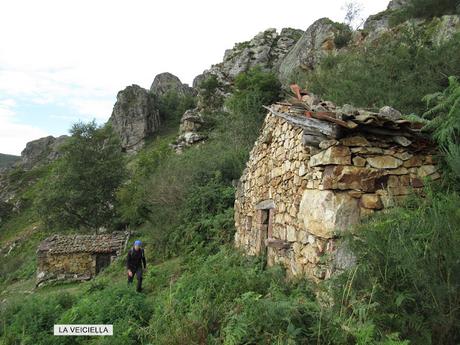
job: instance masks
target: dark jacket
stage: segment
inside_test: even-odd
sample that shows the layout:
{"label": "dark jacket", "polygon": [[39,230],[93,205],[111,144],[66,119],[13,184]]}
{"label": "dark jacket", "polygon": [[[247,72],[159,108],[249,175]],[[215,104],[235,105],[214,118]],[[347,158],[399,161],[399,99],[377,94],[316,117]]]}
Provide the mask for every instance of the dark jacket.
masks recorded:
{"label": "dark jacket", "polygon": [[127,258],[127,268],[131,270],[132,271],[136,271],[137,269],[142,267],[142,263],[144,268],[146,268],[146,261],[144,253],[144,249],[140,248],[140,249],[136,251],[133,247],[128,251]]}

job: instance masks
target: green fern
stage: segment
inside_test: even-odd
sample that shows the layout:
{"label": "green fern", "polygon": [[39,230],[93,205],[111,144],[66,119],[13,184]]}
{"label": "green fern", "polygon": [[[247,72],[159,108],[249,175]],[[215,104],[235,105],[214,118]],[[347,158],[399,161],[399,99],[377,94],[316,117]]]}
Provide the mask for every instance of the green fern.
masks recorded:
{"label": "green fern", "polygon": [[451,76],[449,79],[449,86],[442,92],[438,92],[425,96],[423,99],[426,103],[428,107],[432,107],[428,111],[423,114],[423,117],[431,119],[430,123],[425,128],[433,131],[433,136],[443,148],[453,144],[457,144],[459,140],[460,128],[460,81],[455,77]]}

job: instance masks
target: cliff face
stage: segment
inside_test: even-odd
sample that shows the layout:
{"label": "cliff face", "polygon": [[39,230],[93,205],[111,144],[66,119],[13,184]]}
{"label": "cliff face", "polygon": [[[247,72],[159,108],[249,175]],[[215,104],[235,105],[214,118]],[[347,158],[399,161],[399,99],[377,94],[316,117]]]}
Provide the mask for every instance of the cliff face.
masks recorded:
{"label": "cliff face", "polygon": [[29,170],[36,166],[46,164],[58,158],[60,155],[59,147],[68,139],[68,136],[64,135],[56,138],[52,136],[44,137],[27,143],[25,149],[21,153],[21,160],[17,165],[21,167],[26,170]]}
{"label": "cliff face", "polygon": [[274,29],[268,29],[258,34],[250,40],[245,42],[235,44],[233,48],[226,51],[222,62],[212,66],[194,79],[193,84],[195,88],[205,79],[211,75],[216,76],[218,81],[223,85],[229,85],[236,75],[246,71],[253,67],[258,66],[268,70],[276,70],[284,57],[293,47],[303,34],[302,30],[286,28],[279,33]]}
{"label": "cliff face", "polygon": [[160,123],[160,118],[154,95],[147,90],[137,85],[133,85],[127,87],[118,93],[116,102],[114,106],[112,114],[108,122],[111,123],[115,131],[119,136],[121,140],[121,144],[124,150],[129,153],[137,152],[145,143],[145,139],[154,134],[159,129]]}
{"label": "cliff face", "polygon": [[150,88],[150,92],[158,96],[162,96],[171,91],[176,93],[180,96],[191,96],[195,95],[196,91],[191,87],[187,84],[183,84],[178,77],[168,72],[167,72],[156,75],[152,84]]}

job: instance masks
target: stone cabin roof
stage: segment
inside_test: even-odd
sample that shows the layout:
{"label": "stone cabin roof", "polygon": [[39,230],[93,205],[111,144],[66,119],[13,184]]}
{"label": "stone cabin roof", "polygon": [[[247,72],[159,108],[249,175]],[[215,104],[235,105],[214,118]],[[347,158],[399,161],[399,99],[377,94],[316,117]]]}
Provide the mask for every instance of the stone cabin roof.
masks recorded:
{"label": "stone cabin roof", "polygon": [[110,253],[115,252],[118,254],[122,251],[129,237],[129,233],[119,231],[105,234],[93,235],[54,235],[47,238],[40,243],[37,252],[41,253],[58,254],[65,254],[86,252],[89,253]]}
{"label": "stone cabin roof", "polygon": [[331,139],[339,139],[357,133],[361,133],[367,136],[385,137],[389,140],[404,147],[411,146],[420,149],[433,146],[427,135],[423,134],[421,130],[424,124],[404,119],[399,111],[388,106],[381,108],[379,112],[373,112],[368,110],[355,108],[349,105],[339,107],[331,102],[322,100],[312,94],[303,95],[301,100],[292,98],[287,102],[279,102],[265,108],[272,114],[282,118],[291,124],[304,129],[303,143],[307,145],[318,146],[321,141]]}

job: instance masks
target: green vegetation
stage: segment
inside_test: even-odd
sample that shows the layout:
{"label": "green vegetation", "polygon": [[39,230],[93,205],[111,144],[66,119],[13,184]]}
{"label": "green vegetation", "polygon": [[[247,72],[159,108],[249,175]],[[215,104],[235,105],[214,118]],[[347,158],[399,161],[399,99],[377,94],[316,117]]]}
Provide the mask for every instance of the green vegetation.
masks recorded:
{"label": "green vegetation", "polygon": [[158,105],[160,116],[163,122],[162,127],[175,127],[186,110],[194,108],[196,105],[196,100],[194,96],[188,95],[182,96],[175,91],[171,90],[158,98]]}
{"label": "green vegetation", "polygon": [[317,69],[307,77],[308,89],[315,93],[319,94],[325,99],[341,104],[347,103],[362,107],[377,108],[388,104],[406,113],[424,113],[425,105],[422,99],[424,95],[440,91],[447,86],[447,75],[460,75],[460,40],[458,35],[454,38],[438,47],[430,45],[429,36],[423,28],[407,25],[399,28],[398,38],[396,41],[393,35],[384,35],[372,49],[355,49],[335,55],[329,55],[324,58]]}
{"label": "green vegetation", "polygon": [[[162,117],[168,126],[138,154],[124,160],[109,127],[98,128],[94,123],[76,125],[63,157],[50,166],[30,171],[15,170],[8,176],[18,187],[22,207],[0,223],[1,245],[12,239],[18,240],[19,249],[2,258],[0,266],[0,344],[263,344],[406,345],[413,344],[454,345],[460,343],[460,261],[458,249],[460,245],[460,180],[460,86],[458,78],[460,44],[455,39],[439,48],[428,46],[424,32],[409,28],[401,34],[401,41],[383,40],[384,44],[366,52],[356,50],[326,58],[310,80],[313,89],[327,99],[368,107],[378,107],[389,104],[408,112],[424,113],[428,130],[443,149],[439,157],[444,166],[443,183],[430,185],[422,196],[411,196],[406,203],[369,219],[344,239],[344,244],[355,256],[357,265],[317,287],[302,279],[287,280],[281,267],[264,268],[263,258],[246,257],[231,246],[234,230],[233,220],[234,180],[239,178],[266,113],[262,105],[278,101],[281,87],[274,75],[257,68],[237,76],[231,96],[224,101],[217,78],[210,77],[202,83],[199,96],[207,107],[207,118],[212,120],[207,141],[176,155],[169,145],[176,135],[180,115],[186,107],[195,105],[194,101],[171,93],[158,100]],[[82,226],[79,218],[83,217],[91,228],[109,224],[113,217],[117,224],[127,224],[146,244],[148,267],[145,277],[145,294],[139,294],[126,286],[123,260],[118,260],[90,282],[46,287],[32,292],[35,263],[33,254],[37,244],[49,231],[41,226],[43,221],[59,230],[74,230]],[[73,338],[51,336],[52,325],[58,323],[114,323],[115,337]]]}
{"label": "green vegetation", "polygon": [[44,223],[51,227],[98,229],[99,227],[113,225],[117,219],[114,207],[116,190],[123,180],[125,176],[124,160],[118,138],[109,125],[99,128],[94,121],[88,124],[78,123],[71,128],[72,137],[62,147],[63,157],[55,162],[51,172],[46,179],[41,181],[41,191],[36,200],[36,207],[40,216]]}
{"label": "green vegetation", "polygon": [[335,46],[339,49],[348,45],[352,37],[352,28],[348,25],[341,23],[334,23],[334,26],[339,30],[337,34],[336,34],[334,38],[334,42]]}
{"label": "green vegetation", "polygon": [[428,18],[437,17],[448,14],[453,14],[460,13],[460,3],[456,0],[410,0],[407,5],[402,8],[395,11],[392,14],[390,18],[390,24],[395,25],[401,23],[409,19],[414,18]]}
{"label": "green vegetation", "polygon": [[[232,181],[239,178],[263,119],[265,112],[262,104],[269,104],[278,99],[280,91],[280,85],[275,76],[259,69],[254,69],[236,78],[234,94],[225,102],[230,112],[219,111],[211,113],[213,125],[206,143],[190,148],[180,155],[175,154],[168,144],[172,140],[169,136],[158,138],[142,152],[138,156],[132,167],[132,175],[130,181],[123,186],[118,193],[120,208],[126,222],[135,225],[147,222],[157,257],[166,258],[205,247],[207,252],[215,252],[221,244],[229,242],[233,235],[233,212],[234,190]],[[202,93],[200,97],[213,98],[219,85],[216,79],[211,77],[200,84]]]}

